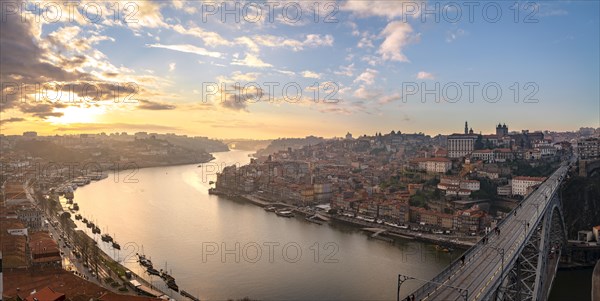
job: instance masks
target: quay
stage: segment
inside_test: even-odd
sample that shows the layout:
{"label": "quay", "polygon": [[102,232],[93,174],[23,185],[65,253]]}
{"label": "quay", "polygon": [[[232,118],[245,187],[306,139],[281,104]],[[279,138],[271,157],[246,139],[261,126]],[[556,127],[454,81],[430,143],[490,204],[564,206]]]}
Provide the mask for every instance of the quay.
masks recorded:
{"label": "quay", "polygon": [[[464,248],[468,248],[473,246],[477,243],[478,237],[467,238],[454,235],[441,237],[437,235],[416,232],[409,230],[404,230],[385,225],[349,217],[337,215],[332,215],[313,212],[309,212],[303,209],[287,204],[279,202],[274,202],[249,194],[234,194],[221,191],[211,188],[208,194],[223,196],[232,200],[249,202],[261,207],[274,206],[291,208],[293,212],[301,214],[307,217],[315,216],[323,221],[329,222],[329,220],[333,220],[337,222],[347,223],[362,228],[380,228],[386,230],[371,237],[389,241],[391,236],[395,238],[408,239],[414,239],[438,244],[449,245]],[[387,237],[379,237],[384,234]]]}
{"label": "quay", "polygon": [[432,235],[421,233],[415,233],[409,230],[402,230],[383,224],[379,224],[353,218],[342,216],[332,216],[332,219],[337,221],[356,225],[364,229],[375,229],[379,230],[370,232],[377,232],[372,236],[377,237],[382,234],[393,236],[405,239],[416,239],[433,243],[453,245],[461,247],[470,247],[476,244],[476,242],[461,240],[454,236],[444,237],[440,237],[436,235]]}

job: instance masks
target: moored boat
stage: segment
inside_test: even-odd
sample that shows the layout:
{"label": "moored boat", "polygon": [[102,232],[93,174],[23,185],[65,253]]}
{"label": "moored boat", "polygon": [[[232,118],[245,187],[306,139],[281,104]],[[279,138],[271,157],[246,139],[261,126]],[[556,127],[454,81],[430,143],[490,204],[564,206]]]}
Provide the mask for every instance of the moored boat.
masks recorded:
{"label": "moored boat", "polygon": [[166,283],[169,288],[177,292],[179,292],[179,290],[178,286],[175,282],[174,280],[172,281],[167,281],[167,283]]}
{"label": "moored boat", "polygon": [[101,236],[101,240],[105,242],[112,242],[113,240],[113,238],[108,234],[104,234]]}
{"label": "moored boat", "polygon": [[294,215],[292,211],[290,210],[278,210],[280,211],[276,211],[276,213],[278,216],[285,217],[293,217]]}
{"label": "moored boat", "polygon": [[160,276],[160,272],[152,267],[148,267],[147,270],[148,273],[152,275],[155,275]]}

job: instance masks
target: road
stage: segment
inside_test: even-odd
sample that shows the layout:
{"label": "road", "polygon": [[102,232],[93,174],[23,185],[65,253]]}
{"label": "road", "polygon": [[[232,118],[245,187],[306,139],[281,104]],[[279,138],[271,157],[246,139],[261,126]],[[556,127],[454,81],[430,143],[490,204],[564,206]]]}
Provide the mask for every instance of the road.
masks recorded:
{"label": "road", "polygon": [[[446,274],[437,284],[427,283],[421,290],[417,290],[416,300],[464,300],[464,289],[468,292],[468,300],[481,300],[492,289],[501,276],[509,271],[510,266],[504,265],[519,255],[517,251],[531,231],[530,227],[537,225],[539,220],[543,217],[544,210],[554,192],[558,189],[561,180],[569,169],[566,161],[543,183],[520,204],[505,220],[499,227],[500,233],[490,232],[487,244],[479,243],[466,253],[464,265],[460,263],[448,269]],[[459,288],[463,290],[463,296],[460,292]]]}

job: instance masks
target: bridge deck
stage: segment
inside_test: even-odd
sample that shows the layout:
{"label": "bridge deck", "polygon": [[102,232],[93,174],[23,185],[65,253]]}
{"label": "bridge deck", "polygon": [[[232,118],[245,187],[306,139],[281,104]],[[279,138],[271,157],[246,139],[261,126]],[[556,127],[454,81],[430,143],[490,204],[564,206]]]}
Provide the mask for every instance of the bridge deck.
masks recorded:
{"label": "bridge deck", "polygon": [[462,264],[460,259],[432,280],[439,283],[428,283],[414,293],[417,300],[463,300],[464,296],[459,292],[458,288],[468,291],[468,300],[480,300],[495,287],[503,273],[507,273],[510,268],[509,263],[519,255],[518,249],[533,232],[531,228],[536,226],[543,216],[549,201],[557,189],[567,170],[565,163],[556,171],[517,207],[499,226],[500,235],[492,231],[487,235],[488,239],[486,245],[481,241],[466,253],[464,264]]}

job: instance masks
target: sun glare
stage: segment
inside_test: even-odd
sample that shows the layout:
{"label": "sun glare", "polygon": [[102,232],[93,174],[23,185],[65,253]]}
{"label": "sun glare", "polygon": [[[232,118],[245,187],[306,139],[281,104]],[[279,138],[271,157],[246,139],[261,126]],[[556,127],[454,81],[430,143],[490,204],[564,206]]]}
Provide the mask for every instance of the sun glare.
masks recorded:
{"label": "sun glare", "polygon": [[97,121],[97,118],[105,113],[105,109],[98,107],[80,107],[70,106],[66,108],[55,109],[55,112],[63,113],[63,115],[59,117],[52,117],[48,118],[48,122],[55,124],[65,124],[84,123],[88,123]]}

